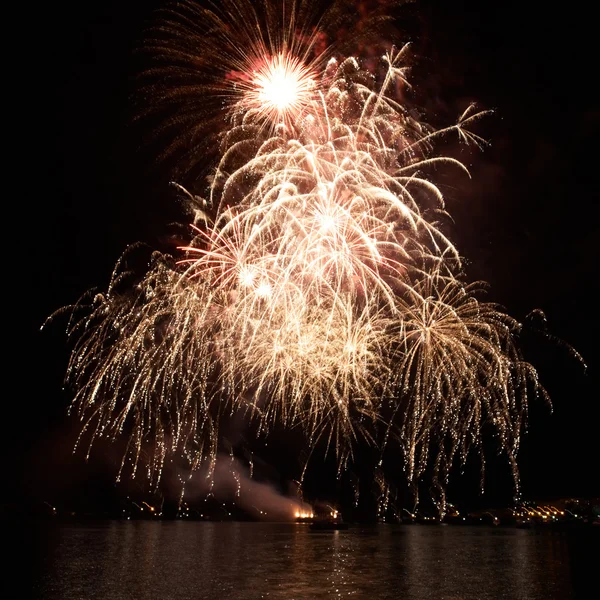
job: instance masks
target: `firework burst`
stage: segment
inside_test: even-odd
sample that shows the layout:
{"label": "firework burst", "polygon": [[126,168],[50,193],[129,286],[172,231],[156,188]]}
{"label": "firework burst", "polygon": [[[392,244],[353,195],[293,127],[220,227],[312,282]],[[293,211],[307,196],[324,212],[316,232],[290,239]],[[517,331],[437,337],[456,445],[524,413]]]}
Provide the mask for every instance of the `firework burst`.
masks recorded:
{"label": "firework burst", "polygon": [[151,148],[160,148],[155,156],[164,170],[166,161],[177,177],[185,176],[193,179],[205,174],[207,158],[215,159],[216,137],[229,129],[231,114],[268,130],[282,122],[292,126],[312,101],[326,62],[334,53],[348,56],[358,45],[381,44],[382,35],[390,31],[393,18],[389,11],[403,0],[392,0],[384,6],[374,6],[368,14],[358,14],[354,0],[318,2],[311,0],[225,0],[199,3],[191,0],[169,3],[156,14],[146,31],[138,54],[143,65],[139,76],[135,118],[145,124],[148,120],[152,123]]}
{"label": "firework burst", "polygon": [[[463,164],[436,151],[438,141],[453,133],[466,143],[481,146],[484,141],[470,129],[484,113],[469,106],[454,125],[438,131],[419,121],[396,97],[396,91],[407,87],[406,47],[384,51],[376,74],[364,66],[358,57],[336,59],[332,50],[316,52],[321,29],[312,26],[329,22],[327,12],[311,22],[304,3],[283,3],[283,13],[269,3],[227,2],[207,10],[189,3],[162,13],[147,46],[159,65],[145,74],[147,82],[166,72],[178,84],[153,83],[144,89],[160,100],[150,110],[174,109],[160,130],[185,130],[165,152],[184,146],[197,151],[196,141],[206,123],[219,121],[219,157],[205,201],[177,187],[196,204],[196,216],[189,242],[174,258],[156,253],[147,272],[132,281],[122,261],[106,294],[87,296],[75,307],[68,331],[75,343],[66,377],[75,390],[74,406],[91,438],[129,436],[122,464],[145,465],[150,479],[158,483],[167,455],[184,455],[195,469],[205,462],[213,465],[219,445],[219,425],[224,418],[241,412],[266,435],[276,423],[302,429],[310,447],[325,436],[337,453],[342,470],[359,439],[384,448],[393,441],[402,447],[408,481],[417,481],[433,463],[435,483],[443,490],[451,466],[481,447],[483,424],[489,422],[514,468],[530,393],[545,395],[532,366],[522,360],[514,340],[520,325],[492,304],[479,299],[482,284],[465,284],[458,250],[444,232],[444,196],[430,175],[441,166],[467,172]],[[206,96],[227,102],[206,121],[206,106],[195,111]],[[218,53],[219,68],[206,69]],[[194,84],[209,72],[208,83]],[[207,38],[196,48],[199,32]]]}

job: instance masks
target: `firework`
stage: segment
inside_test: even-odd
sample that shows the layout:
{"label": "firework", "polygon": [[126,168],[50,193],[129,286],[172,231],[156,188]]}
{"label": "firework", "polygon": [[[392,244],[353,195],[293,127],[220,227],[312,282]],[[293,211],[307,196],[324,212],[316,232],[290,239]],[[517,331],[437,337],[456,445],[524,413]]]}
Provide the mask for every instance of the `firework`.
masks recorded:
{"label": "firework", "polygon": [[[218,51],[224,65],[212,74],[212,84],[147,87],[155,96],[161,89],[159,109],[173,105],[179,128],[189,126],[174,146],[197,139],[205,110],[194,113],[198,93],[227,100],[210,122],[220,119],[219,157],[205,201],[179,187],[197,209],[189,243],[173,257],[155,253],[149,271],[132,280],[122,259],[106,294],[86,296],[76,307],[68,331],[75,343],[66,377],[75,390],[74,405],[92,442],[99,437],[127,437],[123,468],[130,460],[133,475],[142,463],[151,481],[159,482],[167,455],[184,455],[193,467],[216,462],[221,420],[241,413],[266,435],[277,423],[302,429],[310,447],[325,437],[337,453],[342,470],[359,439],[383,448],[393,441],[402,447],[408,480],[416,482],[433,462],[435,483],[442,489],[452,464],[481,446],[483,423],[491,423],[514,469],[521,431],[527,415],[528,392],[545,395],[532,366],[522,360],[513,339],[520,325],[494,305],[479,299],[482,284],[465,284],[458,250],[443,231],[444,200],[431,175],[440,165],[466,172],[462,163],[437,153],[437,143],[453,132],[464,142],[480,146],[484,142],[470,128],[484,114],[470,106],[454,125],[438,131],[421,122],[396,97],[397,90],[407,87],[406,48],[386,50],[374,73],[358,57],[340,58],[315,51],[319,30],[310,29],[303,4],[283,3],[283,15],[268,3],[260,3],[263,13],[246,2],[225,2],[220,10],[185,4],[176,12],[163,13],[149,46],[175,79],[200,72]],[[207,35],[205,56],[192,47],[200,31]],[[162,66],[146,74],[150,79],[166,69]],[[174,120],[166,118],[162,131],[172,129]],[[191,96],[193,103],[181,113],[182,103]]]}
{"label": "firework", "polygon": [[206,158],[215,159],[216,137],[229,129],[231,114],[268,129],[282,121],[290,125],[302,116],[318,86],[326,62],[334,53],[347,56],[359,45],[379,47],[383,35],[392,31],[393,17],[388,11],[404,0],[391,0],[384,6],[372,6],[367,14],[358,14],[354,0],[334,0],[327,2],[304,0],[225,0],[199,3],[192,0],[184,0],[167,6],[158,12],[145,32],[144,41],[138,52],[144,68],[138,78],[139,91],[135,105],[135,119],[153,124],[149,147],[158,148],[155,156],[163,168],[165,159],[177,176],[199,177],[204,173]]}

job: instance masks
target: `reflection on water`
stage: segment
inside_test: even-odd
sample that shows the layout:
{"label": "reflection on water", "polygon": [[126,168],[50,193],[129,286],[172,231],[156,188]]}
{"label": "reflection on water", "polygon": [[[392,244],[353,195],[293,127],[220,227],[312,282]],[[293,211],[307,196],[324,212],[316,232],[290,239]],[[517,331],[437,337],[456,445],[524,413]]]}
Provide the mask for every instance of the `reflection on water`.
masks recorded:
{"label": "reflection on water", "polygon": [[31,548],[36,554],[33,577],[33,598],[48,600],[111,600],[224,599],[228,600],[345,598],[427,600],[576,600],[578,589],[585,590],[587,573],[576,561],[587,554],[592,537],[543,533],[507,528],[381,525],[368,528],[355,526],[346,531],[312,532],[303,524],[173,522],[112,522],[94,526],[47,524],[37,529]]}

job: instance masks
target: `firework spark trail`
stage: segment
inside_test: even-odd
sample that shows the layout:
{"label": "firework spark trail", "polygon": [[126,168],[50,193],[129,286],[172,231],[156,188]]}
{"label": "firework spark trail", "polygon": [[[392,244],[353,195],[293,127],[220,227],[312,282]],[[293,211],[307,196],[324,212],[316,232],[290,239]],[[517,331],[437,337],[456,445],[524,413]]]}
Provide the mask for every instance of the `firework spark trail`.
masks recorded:
{"label": "firework spark trail", "polygon": [[[440,165],[466,170],[457,160],[434,153],[438,140],[453,132],[464,142],[480,146],[484,141],[469,129],[484,113],[469,107],[455,125],[437,131],[418,121],[393,96],[398,84],[406,86],[405,49],[388,51],[381,58],[385,71],[379,78],[361,66],[359,58],[325,61],[311,57],[314,41],[300,47],[289,43],[301,11],[288,14],[286,34],[267,39],[260,27],[251,33],[247,53],[233,53],[223,14],[210,12],[216,40],[224,43],[224,63],[247,76],[236,79],[208,201],[193,227],[192,239],[175,260],[157,253],[145,276],[127,285],[127,271],[117,267],[108,294],[83,299],[84,316],[70,321],[69,334],[76,341],[66,377],[76,390],[74,403],[92,439],[130,435],[122,467],[130,460],[133,473],[144,461],[149,479],[158,483],[167,455],[186,455],[194,467],[216,461],[221,418],[242,411],[266,434],[276,423],[302,428],[310,446],[324,436],[337,453],[342,470],[358,438],[384,448],[391,441],[399,441],[409,482],[419,480],[432,460],[440,496],[455,459],[464,463],[471,449],[481,449],[483,423],[491,423],[517,475],[515,458],[527,412],[528,391],[545,395],[532,366],[522,361],[513,338],[520,325],[492,304],[479,300],[480,284],[464,285],[459,253],[438,224],[444,213],[443,195],[429,176]],[[196,53],[182,53],[182,39],[175,42],[175,52],[155,41],[154,46],[179,61],[178,69],[194,66]],[[246,3],[225,2],[235,24],[248,9]],[[169,13],[165,30],[184,36],[190,31]]]}

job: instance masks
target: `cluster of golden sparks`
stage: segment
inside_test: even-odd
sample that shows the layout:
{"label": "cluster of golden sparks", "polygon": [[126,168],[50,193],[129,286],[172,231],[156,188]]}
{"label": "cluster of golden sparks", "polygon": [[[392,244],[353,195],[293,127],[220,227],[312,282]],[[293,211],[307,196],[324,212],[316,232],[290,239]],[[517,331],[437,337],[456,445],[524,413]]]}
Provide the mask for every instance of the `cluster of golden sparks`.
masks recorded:
{"label": "cluster of golden sparks", "polygon": [[[436,154],[437,141],[454,132],[466,144],[482,145],[470,127],[484,114],[469,106],[453,126],[438,131],[419,121],[397,97],[397,89],[407,89],[406,48],[384,51],[376,74],[366,69],[359,58],[309,53],[313,43],[295,35],[298,10],[282,17],[288,27],[278,37],[255,22],[245,23],[256,43],[222,55],[241,75],[227,78],[226,127],[221,133],[218,162],[205,201],[191,195],[196,207],[191,239],[175,258],[155,252],[146,274],[130,283],[126,252],[106,293],[84,297],[72,313],[68,331],[74,342],[67,378],[75,391],[74,405],[84,424],[82,434],[90,448],[97,438],[128,439],[122,462],[135,475],[141,464],[151,480],[158,481],[169,456],[186,456],[193,469],[214,464],[219,448],[219,424],[229,416],[241,414],[265,436],[276,425],[301,429],[311,448],[323,439],[337,454],[342,470],[360,442],[385,447],[400,444],[407,481],[416,482],[431,466],[435,482],[443,490],[451,466],[481,446],[484,426],[494,431],[513,468],[531,393],[545,393],[532,366],[522,360],[513,340],[520,324],[481,297],[483,283],[465,283],[459,252],[443,231],[445,213],[442,193],[430,176],[441,167],[467,172],[459,161]],[[254,9],[251,2],[224,2],[225,10],[195,8],[218,33],[237,7],[241,16]],[[190,17],[169,13],[167,40],[184,33]],[[185,60],[184,50],[175,50],[176,59]]]}

